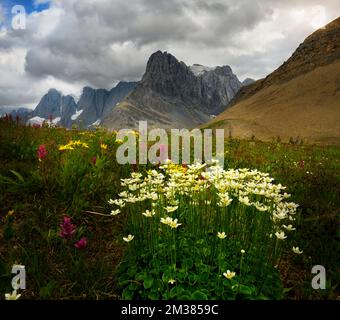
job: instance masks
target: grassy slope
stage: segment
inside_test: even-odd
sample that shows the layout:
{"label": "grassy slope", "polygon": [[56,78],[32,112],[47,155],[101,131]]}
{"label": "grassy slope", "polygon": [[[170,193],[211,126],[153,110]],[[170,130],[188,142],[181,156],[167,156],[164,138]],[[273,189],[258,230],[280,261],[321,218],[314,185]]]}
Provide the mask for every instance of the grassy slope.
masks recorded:
{"label": "grassy slope", "polygon": [[319,143],[340,144],[340,86],[340,61],[325,66],[320,67],[306,74],[301,75],[294,79],[280,84],[274,84],[259,91],[228,109],[217,117],[208,125],[209,127],[224,128],[226,135],[242,138],[250,138],[254,136],[259,139],[268,141],[274,137],[279,137],[285,141],[299,137],[310,143]]}
{"label": "grassy slope", "polygon": [[[121,258],[125,246],[121,239],[124,228],[124,221],[122,217],[113,220],[109,217],[95,216],[84,212],[88,210],[109,213],[103,199],[118,193],[117,183],[120,177],[116,166],[104,168],[104,181],[99,193],[94,196],[82,189],[77,192],[78,203],[62,197],[56,185],[45,185],[32,173],[37,172],[39,164],[36,158],[36,150],[40,143],[47,144],[49,151],[72,138],[82,137],[79,132],[54,129],[38,129],[9,126],[0,123],[0,175],[14,177],[9,171],[14,169],[24,177],[24,182],[13,185],[0,184],[1,215],[0,234],[0,293],[9,292],[10,276],[10,269],[13,263],[20,263],[26,265],[28,276],[27,289],[23,296],[27,298],[77,299],[90,298],[119,298],[119,291],[115,285],[114,271]],[[340,148],[330,146],[302,146],[271,142],[226,140],[226,158],[228,167],[251,167],[270,173],[278,182],[288,186],[288,192],[292,193],[294,201],[301,205],[301,218],[298,224],[298,242],[304,250],[304,255],[296,257],[293,261],[285,261],[280,271],[286,287],[292,288],[287,294],[287,298],[302,299],[336,298],[338,290],[335,286],[339,281],[339,238],[338,215],[339,201],[338,196],[340,188],[339,171]],[[58,237],[58,227],[63,215],[72,215],[75,225],[84,227],[84,232],[89,238],[89,246],[85,252],[71,252],[76,261],[84,261],[81,265],[72,263],[67,247]],[[310,269],[317,264],[325,265],[327,272],[329,289],[322,292],[312,290],[310,284],[311,278]],[[10,209],[15,209],[13,229],[8,231],[4,218]],[[93,143],[100,143],[107,134],[98,132]]]}

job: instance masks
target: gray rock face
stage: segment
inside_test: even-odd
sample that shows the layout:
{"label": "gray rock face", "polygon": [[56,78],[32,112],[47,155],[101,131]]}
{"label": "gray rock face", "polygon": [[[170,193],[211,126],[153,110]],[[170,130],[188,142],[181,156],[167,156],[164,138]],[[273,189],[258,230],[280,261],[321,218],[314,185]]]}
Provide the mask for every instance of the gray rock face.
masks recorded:
{"label": "gray rock face", "polygon": [[126,99],[125,99],[109,114],[104,118],[103,125],[107,127],[118,129],[125,127],[138,127],[138,121],[147,120],[150,126],[169,128],[174,128],[183,127],[190,128],[208,121],[211,115],[217,114],[223,111],[225,107],[238,91],[242,85],[234,74],[229,66],[210,68],[198,65],[189,68],[185,63],[179,61],[169,53],[158,51],[151,56],[147,64],[146,71],[141,81]]}
{"label": "gray rock face", "polygon": [[107,98],[103,112],[102,117],[106,116],[107,114],[111,112],[116,105],[120,102],[131,92],[132,92],[138,83],[139,82],[122,82],[124,81],[117,83],[117,86],[111,89]]}
{"label": "gray rock face", "polygon": [[64,127],[70,127],[72,123],[71,118],[71,117],[76,111],[76,103],[73,97],[69,95],[65,96],[62,96],[61,103],[61,113],[60,111],[61,120],[59,124],[60,125]]}
{"label": "gray rock face", "polygon": [[21,121],[25,123],[28,118],[32,115],[32,109],[24,108],[19,108],[14,110],[10,113],[10,114],[13,119],[14,119],[18,117],[20,120]]}
{"label": "gray rock face", "polygon": [[198,77],[199,81],[199,86],[200,88],[202,105],[207,105],[210,113],[215,115],[223,111],[225,107],[231,100],[242,86],[236,75],[234,74],[229,66],[224,66],[222,67],[217,67],[213,70],[205,72]]}
{"label": "gray rock face", "polygon": [[73,97],[69,95],[65,96],[60,92],[55,89],[50,89],[48,93],[44,95],[32,114],[29,115],[27,121],[30,118],[38,118],[41,123],[44,119],[48,120],[52,119],[54,124],[69,128],[74,124],[81,124],[85,129],[93,124],[99,124],[104,115],[108,114],[110,111],[134,89],[138,82],[121,82],[109,91],[104,89],[94,89],[86,86],[77,104]]}
{"label": "gray rock face", "polygon": [[61,92],[60,92],[55,89],[50,89],[47,94],[44,95],[35,109],[32,116],[36,116],[47,119],[52,118],[60,117],[61,115],[61,102],[62,96]]}
{"label": "gray rock face", "polygon": [[33,117],[38,117],[46,119],[53,119],[60,118],[59,124],[66,127],[70,125],[70,121],[69,120],[72,114],[74,114],[76,110],[76,105],[75,101],[73,97],[69,95],[64,97],[61,92],[60,92],[55,89],[50,89],[47,94],[45,94],[33,112]]}
{"label": "gray rock face", "polygon": [[99,124],[103,117],[110,112],[111,112],[116,105],[118,103],[126,97],[135,87],[137,83],[135,82],[120,82],[117,86],[113,88],[109,91],[104,89],[94,89],[89,87],[85,87],[81,96],[77,104],[77,111],[83,110],[82,112],[76,120],[76,123],[81,124],[85,127],[90,126],[94,124]]}
{"label": "gray rock face", "polygon": [[91,125],[101,118],[105,105],[107,99],[109,95],[109,91],[102,89],[94,89],[89,87],[85,87],[81,96],[77,104],[77,109],[78,111],[82,110],[82,112],[76,120],[76,123],[80,124],[86,127]]}

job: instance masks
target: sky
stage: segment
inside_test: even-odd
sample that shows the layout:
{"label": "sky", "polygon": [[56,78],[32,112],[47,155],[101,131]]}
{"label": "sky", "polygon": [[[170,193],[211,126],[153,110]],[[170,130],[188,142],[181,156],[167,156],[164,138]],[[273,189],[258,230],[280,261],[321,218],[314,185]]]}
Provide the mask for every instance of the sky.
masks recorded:
{"label": "sky", "polygon": [[[196,63],[208,66],[230,65],[241,81],[248,77],[258,79],[267,75],[287,60],[298,46],[309,34],[340,16],[340,0],[137,0],[0,0],[0,106],[21,107],[34,108],[49,88],[56,88],[64,93],[79,97],[84,86],[111,89],[118,81],[134,81],[142,78],[149,55],[158,50],[167,51],[188,65]],[[11,8],[16,5],[22,5],[25,10],[25,27],[21,29],[13,28],[12,21],[18,21]]]}

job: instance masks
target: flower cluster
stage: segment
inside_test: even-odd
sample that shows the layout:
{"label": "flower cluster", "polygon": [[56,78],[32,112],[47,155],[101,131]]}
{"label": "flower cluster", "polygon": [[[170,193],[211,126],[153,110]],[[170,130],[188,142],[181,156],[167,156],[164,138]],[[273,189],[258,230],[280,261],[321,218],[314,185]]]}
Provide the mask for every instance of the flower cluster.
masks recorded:
{"label": "flower cluster", "polygon": [[63,221],[60,225],[61,230],[60,234],[59,234],[61,238],[70,239],[74,234],[76,230],[76,228],[74,224],[72,224],[71,219],[70,217],[66,216],[63,219]]}
{"label": "flower cluster", "polygon": [[[64,216],[63,221],[60,225],[61,230],[59,234],[60,237],[65,239],[70,240],[74,235],[76,231],[76,227],[72,222],[71,218],[67,216]],[[88,241],[89,240],[85,237],[82,237],[81,239],[74,244],[74,247],[79,250],[86,248]]]}
{"label": "flower cluster", "polygon": [[67,144],[66,145],[62,145],[59,147],[59,151],[69,150],[73,150],[77,148],[81,148],[88,149],[89,147],[87,143],[83,142],[79,141],[81,140],[77,140],[75,141],[71,141]]}
{"label": "flower cluster", "polygon": [[43,144],[39,146],[37,152],[38,158],[40,161],[46,157],[48,153],[48,152],[45,145],[44,146]]}
{"label": "flower cluster", "polygon": [[162,223],[169,226],[170,228],[175,229],[179,227],[182,224],[178,223],[178,219],[174,219],[170,217],[166,217],[168,218],[161,218],[161,223]]}
{"label": "flower cluster", "polygon": [[[294,203],[285,201],[291,196],[284,192],[285,188],[280,184],[274,184],[272,179],[268,175],[257,170],[243,169],[233,169],[225,170],[214,161],[209,167],[205,164],[197,164],[185,166],[175,165],[168,160],[165,165],[160,167],[162,171],[150,170],[144,178],[141,173],[132,173],[130,178],[121,180],[121,185],[127,189],[119,194],[119,199],[109,201],[110,204],[122,208],[128,203],[133,204],[139,202],[151,201],[151,205],[154,209],[162,198],[165,204],[159,213],[161,217],[161,223],[177,228],[177,222],[161,215],[172,213],[179,209],[178,198],[186,198],[192,206],[207,206],[214,201],[222,210],[230,206],[234,203],[243,206],[254,209],[259,212],[267,213],[275,226],[274,233],[278,239],[283,240],[287,237],[283,230],[290,231],[296,230],[292,224],[286,223],[294,221],[298,205]],[[156,214],[148,210],[142,214],[150,218]],[[209,199],[202,195],[210,193]],[[113,211],[114,215],[118,213],[118,209]]]}

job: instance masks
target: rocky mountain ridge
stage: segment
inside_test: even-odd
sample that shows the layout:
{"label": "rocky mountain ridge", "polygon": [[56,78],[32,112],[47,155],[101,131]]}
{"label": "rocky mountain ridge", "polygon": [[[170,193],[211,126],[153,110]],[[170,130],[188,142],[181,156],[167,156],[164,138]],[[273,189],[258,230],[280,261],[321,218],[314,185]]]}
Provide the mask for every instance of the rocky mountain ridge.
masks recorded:
{"label": "rocky mountain ridge", "polygon": [[102,122],[104,126],[115,129],[122,128],[134,128],[138,126],[138,121],[145,120],[152,126],[158,127],[173,128],[181,127],[190,128],[208,121],[211,117],[221,112],[242,86],[240,82],[229,66],[225,66],[212,68],[202,66],[197,64],[190,67],[183,62],[178,61],[174,56],[166,52],[156,51],[149,59],[142,79],[135,88]]}
{"label": "rocky mountain ridge", "polygon": [[84,87],[82,94],[77,103],[71,95],[64,96],[59,90],[51,89],[44,95],[33,112],[32,118],[28,120],[28,123],[35,124],[41,124],[45,121],[50,121],[54,124],[69,128],[74,124],[80,125],[86,128],[95,125],[99,125],[102,118],[114,108],[114,106],[133,90],[137,83],[135,82],[120,82],[119,84],[110,90],[100,89],[94,89],[90,87]]}

